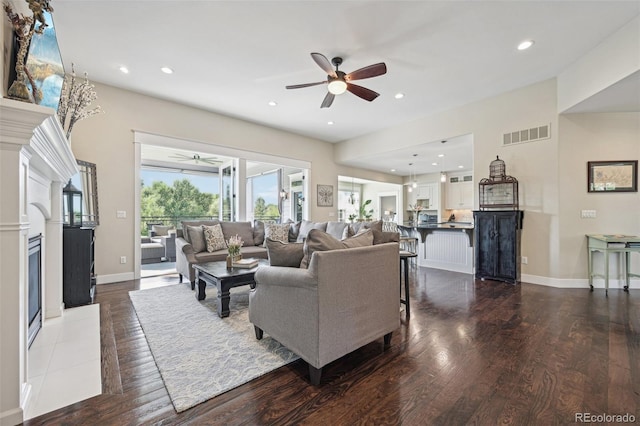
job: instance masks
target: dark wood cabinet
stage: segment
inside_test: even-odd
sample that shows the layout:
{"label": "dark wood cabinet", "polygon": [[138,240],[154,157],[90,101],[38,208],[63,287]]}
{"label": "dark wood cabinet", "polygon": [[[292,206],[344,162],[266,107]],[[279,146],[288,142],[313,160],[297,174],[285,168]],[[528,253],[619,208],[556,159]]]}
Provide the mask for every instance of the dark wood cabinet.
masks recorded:
{"label": "dark wood cabinet", "polygon": [[66,308],[89,304],[93,302],[95,292],[96,278],[94,266],[94,245],[95,239],[94,228],[79,228],[65,227],[63,230],[63,301]]}
{"label": "dark wood cabinet", "polygon": [[474,211],[475,232],[475,278],[498,280],[515,284],[520,282],[520,259],[521,253],[520,248],[521,232],[524,212],[519,210],[513,211]]}

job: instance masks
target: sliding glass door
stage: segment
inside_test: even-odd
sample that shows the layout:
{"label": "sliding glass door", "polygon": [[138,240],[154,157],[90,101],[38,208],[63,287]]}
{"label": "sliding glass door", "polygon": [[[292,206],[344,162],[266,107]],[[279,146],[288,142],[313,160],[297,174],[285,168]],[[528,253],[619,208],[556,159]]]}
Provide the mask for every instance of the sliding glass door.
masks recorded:
{"label": "sliding glass door", "polygon": [[235,176],[235,166],[233,161],[234,160],[221,164],[220,171],[220,220],[227,221],[236,221],[236,208],[235,204],[236,199]]}

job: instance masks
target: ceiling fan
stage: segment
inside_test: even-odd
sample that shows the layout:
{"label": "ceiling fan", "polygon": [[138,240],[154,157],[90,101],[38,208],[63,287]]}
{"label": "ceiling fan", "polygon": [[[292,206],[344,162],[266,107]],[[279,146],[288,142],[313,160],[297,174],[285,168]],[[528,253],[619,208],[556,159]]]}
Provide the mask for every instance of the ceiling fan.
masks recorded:
{"label": "ceiling fan", "polygon": [[179,161],[192,161],[196,164],[199,164],[201,162],[210,164],[215,165],[222,162],[215,157],[202,157],[198,154],[193,154],[191,156],[179,153],[175,153],[175,154],[168,156]]}
{"label": "ceiling fan", "polygon": [[[295,89],[302,88],[324,84],[328,84],[328,92],[321,105],[321,108],[327,108],[331,106],[336,95],[341,94],[348,90],[355,95],[367,101],[372,101],[380,95],[376,92],[361,86],[349,82],[352,81],[375,77],[385,74],[387,70],[385,63],[378,63],[359,69],[348,74],[337,69],[343,62],[342,57],[334,57],[331,62],[323,55],[319,53],[310,53],[313,59],[327,74],[327,80],[319,82],[293,85],[286,86],[287,89]],[[335,71],[331,65],[335,66]]]}

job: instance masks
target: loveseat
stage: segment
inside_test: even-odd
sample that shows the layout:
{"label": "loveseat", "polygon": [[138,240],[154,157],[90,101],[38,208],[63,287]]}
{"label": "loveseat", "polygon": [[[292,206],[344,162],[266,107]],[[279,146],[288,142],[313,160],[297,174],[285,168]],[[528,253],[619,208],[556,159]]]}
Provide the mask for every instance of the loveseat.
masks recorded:
{"label": "loveseat", "polygon": [[191,265],[208,262],[225,260],[228,254],[226,246],[210,252],[207,248],[204,232],[202,226],[211,226],[220,225],[226,242],[233,236],[238,235],[242,240],[241,255],[246,258],[267,258],[267,251],[263,245],[264,239],[264,227],[258,224],[254,227],[250,222],[230,222],[214,220],[208,221],[182,221],[182,229],[177,230],[176,247],[176,269],[179,275],[180,283],[186,276],[191,284],[191,288],[195,289],[195,272]]}
{"label": "loveseat", "polygon": [[[399,246],[397,242],[384,243],[373,245],[372,231],[368,230],[368,235],[356,236],[348,240],[369,239],[369,244],[341,242],[313,230],[304,246],[304,255],[301,267],[273,266],[261,266],[255,274],[256,285],[250,294],[249,319],[254,325],[257,339],[261,339],[265,332],[295,353],[308,363],[311,384],[319,384],[323,366],[383,336],[385,347],[389,346],[392,332],[400,326],[399,307]],[[282,261],[294,257],[293,252],[300,249],[292,245],[274,243],[277,250],[287,250],[287,256],[282,256]]]}

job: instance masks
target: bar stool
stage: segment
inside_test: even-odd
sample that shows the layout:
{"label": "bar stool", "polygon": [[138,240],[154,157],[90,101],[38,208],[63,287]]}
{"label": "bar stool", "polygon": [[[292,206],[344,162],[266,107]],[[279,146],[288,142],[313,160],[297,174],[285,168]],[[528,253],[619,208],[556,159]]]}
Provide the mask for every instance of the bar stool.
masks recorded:
{"label": "bar stool", "polygon": [[399,243],[402,249],[413,253],[417,253],[417,249],[418,239],[417,237],[403,236],[401,235],[399,239]]}
{"label": "bar stool", "polygon": [[[404,250],[400,250],[400,261],[401,265],[400,272],[400,302],[405,304],[406,308],[406,317],[409,318],[410,316],[409,287],[409,282],[408,271],[409,267],[408,263],[409,259],[417,257],[417,253]],[[404,281],[405,297],[406,298],[402,299],[402,270],[404,267]]]}

